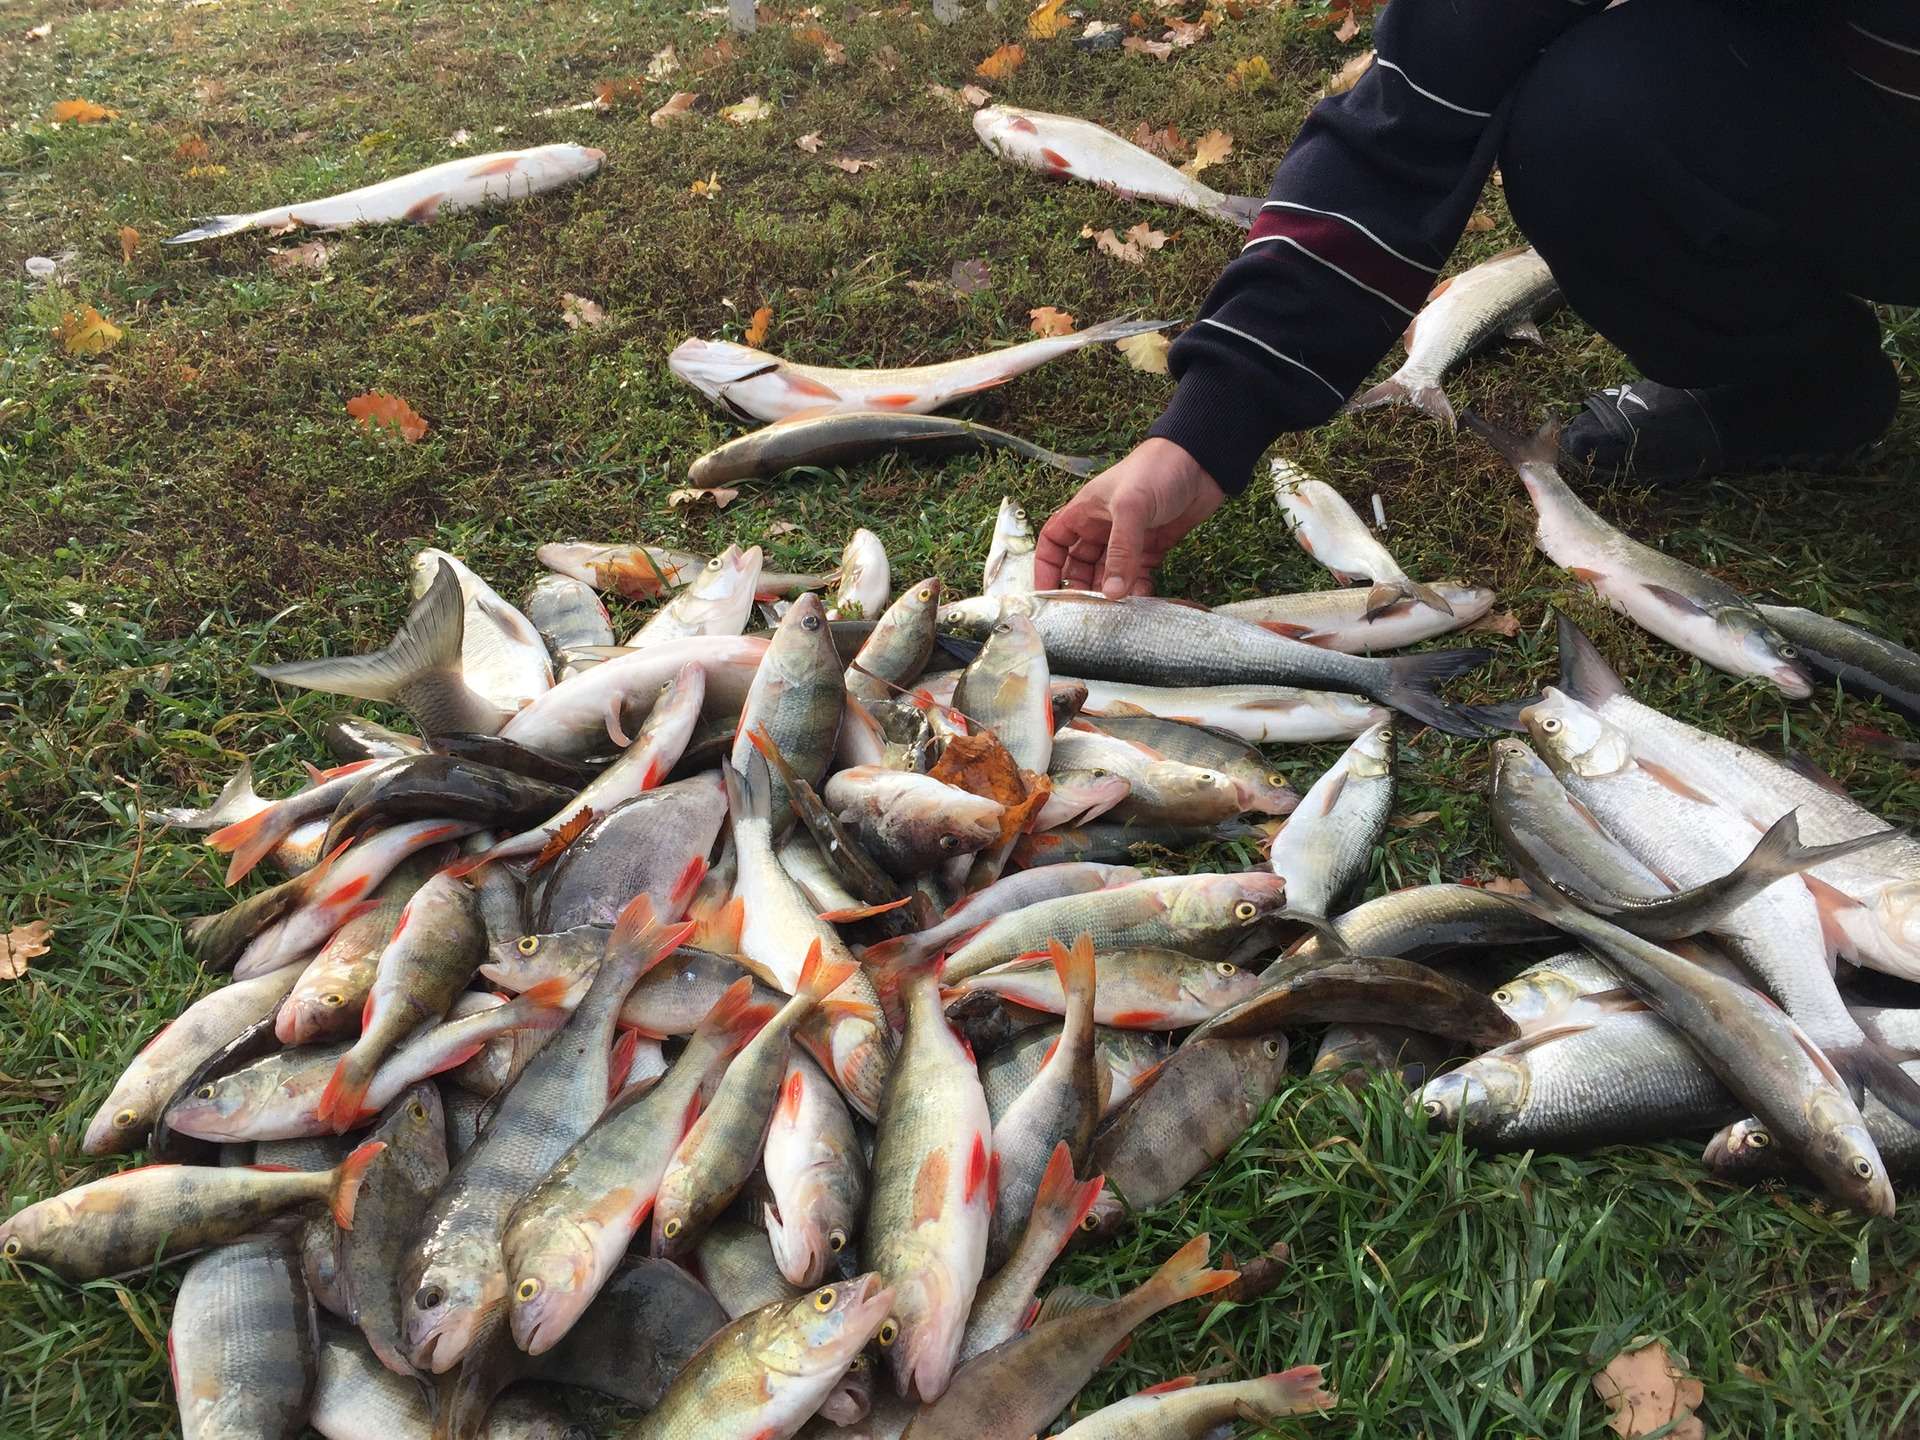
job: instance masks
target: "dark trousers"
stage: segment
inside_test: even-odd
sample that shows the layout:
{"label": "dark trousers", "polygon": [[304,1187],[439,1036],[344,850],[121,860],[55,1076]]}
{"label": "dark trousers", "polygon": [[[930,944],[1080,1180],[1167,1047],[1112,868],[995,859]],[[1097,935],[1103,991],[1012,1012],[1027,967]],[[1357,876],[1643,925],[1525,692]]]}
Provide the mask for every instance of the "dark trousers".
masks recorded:
{"label": "dark trousers", "polygon": [[1878,91],[1843,67],[1823,25],[1793,9],[1711,0],[1631,0],[1570,29],[1546,50],[1513,98],[1500,162],[1506,197],[1516,222],[1552,268],[1571,307],[1656,382],[1691,387],[1766,382],[1872,362],[1879,326],[1865,300],[1920,304],[1920,106]]}

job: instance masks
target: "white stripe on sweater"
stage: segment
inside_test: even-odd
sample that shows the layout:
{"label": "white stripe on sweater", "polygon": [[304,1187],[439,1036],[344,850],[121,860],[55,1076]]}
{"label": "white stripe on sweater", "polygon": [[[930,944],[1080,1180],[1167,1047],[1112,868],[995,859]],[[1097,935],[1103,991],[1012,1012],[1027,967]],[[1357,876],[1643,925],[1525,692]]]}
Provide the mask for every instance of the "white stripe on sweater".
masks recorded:
{"label": "white stripe on sweater", "polygon": [[1249,343],[1277,359],[1302,371],[1316,379],[1332,393],[1338,401],[1344,402],[1347,396],[1317,372],[1299,360],[1280,351],[1264,341],[1233,326],[1210,317],[1202,319],[1201,323],[1216,327]]}
{"label": "white stripe on sweater", "polygon": [[1400,66],[1376,54],[1375,65],[1396,73],[1416,93],[1445,108],[1470,117],[1485,119],[1491,118],[1493,111],[1475,109],[1452,102],[1414,82]]}
{"label": "white stripe on sweater", "polygon": [[1344,278],[1360,289],[1382,300],[1411,319],[1415,312],[1392,297],[1359,279],[1349,272],[1314,252],[1291,237],[1275,235],[1262,237],[1248,242],[1243,248],[1243,254],[1258,245],[1277,242],[1286,244]]}
{"label": "white stripe on sweater", "polygon": [[1390,245],[1366,226],[1351,216],[1294,202],[1278,200],[1269,200],[1263,204],[1262,209],[1288,209],[1335,219],[1348,225],[1369,239],[1382,250],[1402,262],[1427,274],[1438,274],[1439,267],[1420,263],[1407,256]]}

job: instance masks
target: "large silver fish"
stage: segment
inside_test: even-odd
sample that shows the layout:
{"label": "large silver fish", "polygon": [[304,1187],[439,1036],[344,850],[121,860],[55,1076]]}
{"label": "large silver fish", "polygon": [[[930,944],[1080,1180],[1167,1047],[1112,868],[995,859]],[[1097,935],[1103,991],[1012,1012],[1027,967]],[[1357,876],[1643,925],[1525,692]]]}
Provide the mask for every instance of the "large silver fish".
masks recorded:
{"label": "large silver fish", "polygon": [[990,449],[1002,449],[1077,476],[1091,476],[1099,467],[1095,460],[1059,454],[1016,436],[973,421],[939,416],[867,411],[817,415],[802,413],[731,440],[692,461],[686,477],[695,486],[710,487],[756,477],[773,477],[800,466],[831,467],[898,450],[915,455],[941,456]]}

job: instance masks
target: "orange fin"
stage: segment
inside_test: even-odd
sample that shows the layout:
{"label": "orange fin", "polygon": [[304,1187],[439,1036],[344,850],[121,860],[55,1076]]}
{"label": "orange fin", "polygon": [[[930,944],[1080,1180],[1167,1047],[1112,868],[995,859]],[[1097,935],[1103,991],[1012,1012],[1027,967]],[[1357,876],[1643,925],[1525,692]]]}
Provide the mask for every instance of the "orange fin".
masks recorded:
{"label": "orange fin", "polygon": [[820,913],[819,918],[832,924],[845,924],[868,918],[897,909],[910,903],[913,896],[904,896],[894,901],[881,904],[845,907]]}
{"label": "orange fin", "polygon": [[1143,1389],[1136,1393],[1140,1396],[1149,1396],[1175,1392],[1194,1387],[1198,1384],[1195,1376],[1189,1375],[1171,1379]]}
{"label": "orange fin", "polygon": [[386,1141],[370,1140],[359,1146],[342,1161],[336,1173],[329,1201],[332,1216],[339,1229],[350,1231],[353,1227],[353,1217],[359,1190],[368,1168],[376,1157],[388,1147]]}
{"label": "orange fin", "polygon": [[640,1039],[638,1032],[629,1030],[621,1033],[612,1048],[609,1064],[607,1099],[610,1103],[624,1087],[626,1077],[632,1067]]}

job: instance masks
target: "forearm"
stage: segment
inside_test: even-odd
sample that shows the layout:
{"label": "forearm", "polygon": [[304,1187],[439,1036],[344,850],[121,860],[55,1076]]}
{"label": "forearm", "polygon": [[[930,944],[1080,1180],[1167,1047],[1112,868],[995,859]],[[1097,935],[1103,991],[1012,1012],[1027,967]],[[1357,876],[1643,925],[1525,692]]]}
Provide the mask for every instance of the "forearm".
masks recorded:
{"label": "forearm", "polygon": [[1459,237],[1498,152],[1505,100],[1547,41],[1603,6],[1604,0],[1397,0],[1382,9],[1374,37],[1377,59],[1353,89],[1314,108],[1277,171],[1268,200],[1240,256],[1221,273],[1198,320],[1172,347],[1169,364],[1179,382],[1174,399],[1150,434],[1179,443],[1231,494],[1245,488],[1257,457],[1279,434],[1328,420],[1406,328]]}

